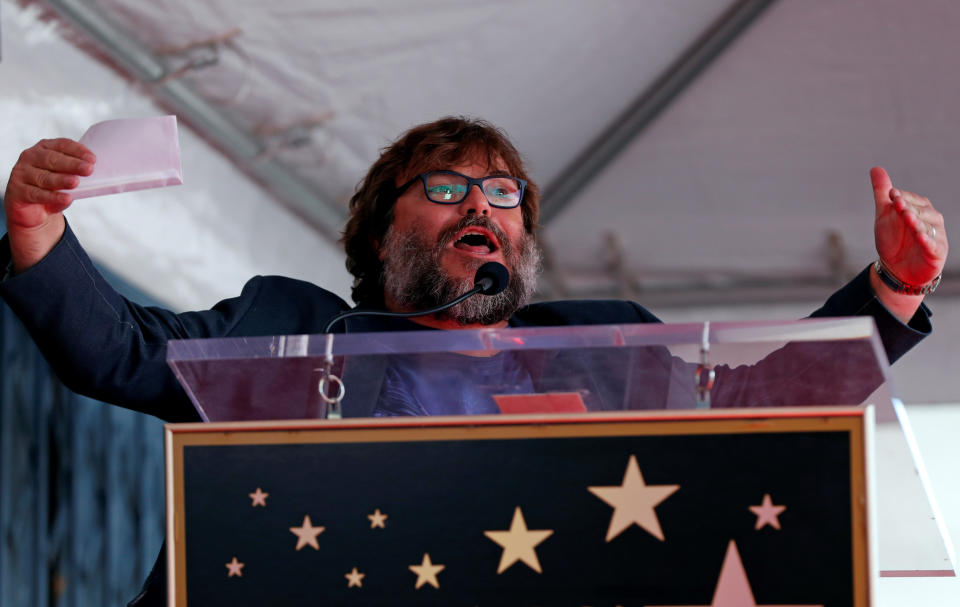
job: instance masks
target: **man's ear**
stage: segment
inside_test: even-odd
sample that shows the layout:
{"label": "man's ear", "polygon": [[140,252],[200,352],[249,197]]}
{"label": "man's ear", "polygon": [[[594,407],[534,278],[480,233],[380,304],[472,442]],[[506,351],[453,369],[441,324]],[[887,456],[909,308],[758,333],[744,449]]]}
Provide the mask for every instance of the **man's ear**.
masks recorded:
{"label": "man's ear", "polygon": [[379,260],[382,262],[384,261],[384,251],[383,251],[379,240],[372,237],[368,237],[368,241],[371,248],[376,254]]}

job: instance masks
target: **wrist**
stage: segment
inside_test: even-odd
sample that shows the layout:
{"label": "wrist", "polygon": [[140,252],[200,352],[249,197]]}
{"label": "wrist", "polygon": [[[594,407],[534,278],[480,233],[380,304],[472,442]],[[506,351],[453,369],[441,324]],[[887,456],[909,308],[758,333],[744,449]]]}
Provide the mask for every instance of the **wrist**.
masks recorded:
{"label": "wrist", "polygon": [[64,217],[60,212],[49,217],[47,221],[40,225],[31,227],[19,226],[8,223],[8,234],[14,274],[22,273],[43,259],[53,249],[63,236],[66,225]]}
{"label": "wrist", "polygon": [[873,264],[871,274],[877,278],[886,287],[894,293],[901,295],[921,297],[934,292],[941,282],[942,273],[929,282],[921,285],[916,285],[904,282],[899,278],[885,265],[881,259],[877,259]]}

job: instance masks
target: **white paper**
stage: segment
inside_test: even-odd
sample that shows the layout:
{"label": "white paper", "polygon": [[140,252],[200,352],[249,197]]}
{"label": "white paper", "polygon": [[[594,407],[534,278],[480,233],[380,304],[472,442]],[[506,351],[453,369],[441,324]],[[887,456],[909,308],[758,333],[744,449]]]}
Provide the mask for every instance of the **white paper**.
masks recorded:
{"label": "white paper", "polygon": [[182,175],[176,117],[172,115],[146,118],[109,120],[92,125],[79,140],[98,157],[91,176],[80,177],[78,188],[66,191],[75,199],[182,184]]}

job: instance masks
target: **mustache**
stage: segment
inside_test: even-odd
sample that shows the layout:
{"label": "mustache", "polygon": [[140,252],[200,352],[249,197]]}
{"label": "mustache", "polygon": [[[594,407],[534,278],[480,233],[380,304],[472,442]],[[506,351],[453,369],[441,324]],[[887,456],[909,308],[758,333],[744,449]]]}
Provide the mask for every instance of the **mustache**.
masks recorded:
{"label": "mustache", "polygon": [[441,231],[438,236],[437,245],[437,251],[439,252],[452,242],[460,231],[466,228],[473,227],[481,227],[490,231],[496,238],[505,257],[509,259],[513,252],[513,246],[505,232],[488,217],[484,215],[472,214],[464,216],[459,220]]}

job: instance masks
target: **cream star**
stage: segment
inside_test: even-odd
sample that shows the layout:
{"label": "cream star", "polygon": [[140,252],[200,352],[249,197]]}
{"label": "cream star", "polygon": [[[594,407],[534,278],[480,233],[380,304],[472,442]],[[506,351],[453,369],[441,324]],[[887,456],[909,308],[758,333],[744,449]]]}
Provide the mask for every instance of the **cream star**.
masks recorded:
{"label": "cream star", "polygon": [[365,574],[358,571],[358,570],[355,566],[350,573],[345,574],[345,577],[348,581],[348,588],[353,587],[362,587],[362,580],[365,576]]}
{"label": "cream star", "polygon": [[385,529],[385,522],[388,517],[389,516],[380,512],[379,507],[371,514],[367,515],[369,520],[371,521],[370,529],[377,528]]}
{"label": "cream star", "polygon": [[786,506],[773,504],[770,494],[764,494],[761,505],[749,506],[749,510],[753,512],[757,517],[755,530],[759,530],[768,524],[779,531],[781,528],[778,516],[786,509]]}
{"label": "cream star", "polygon": [[228,569],[228,578],[233,576],[242,577],[242,573],[241,569],[246,565],[243,563],[238,561],[237,557],[233,557],[232,562],[224,564]]}
{"label": "cream star", "polygon": [[263,492],[260,487],[257,487],[256,491],[247,495],[252,499],[252,506],[255,507],[259,505],[265,507],[266,505],[266,499],[269,495],[269,493]]}
{"label": "cream star", "polygon": [[606,539],[607,543],[635,523],[658,539],[664,542],[664,535],[654,509],[659,504],[680,488],[680,485],[646,485],[635,456],[631,454],[621,486],[592,486],[587,489],[614,508]]}
{"label": "cream star", "polygon": [[439,588],[439,583],[436,575],[446,567],[443,564],[433,565],[428,553],[424,553],[423,559],[420,565],[410,565],[409,569],[418,575],[415,585],[415,589],[420,589],[423,585],[428,583],[435,588]]}
{"label": "cream star", "polygon": [[[747,576],[734,541],[730,541],[728,547],[711,604],[707,606],[670,606],[674,607],[823,607],[823,605],[758,605],[752,593]],[[653,607],[667,607],[665,606],[649,606]]]}
{"label": "cream star", "polygon": [[535,550],[536,546],[553,534],[553,530],[528,530],[519,505],[515,510],[510,529],[506,531],[483,531],[487,537],[504,548],[497,573],[501,573],[518,561],[522,561],[538,573],[542,572]]}
{"label": "cream star", "polygon": [[324,526],[313,527],[309,516],[304,516],[303,524],[299,527],[289,527],[290,531],[298,537],[298,541],[295,549],[298,551],[305,546],[308,545],[319,551],[319,545],[317,541],[317,536],[325,530]]}

